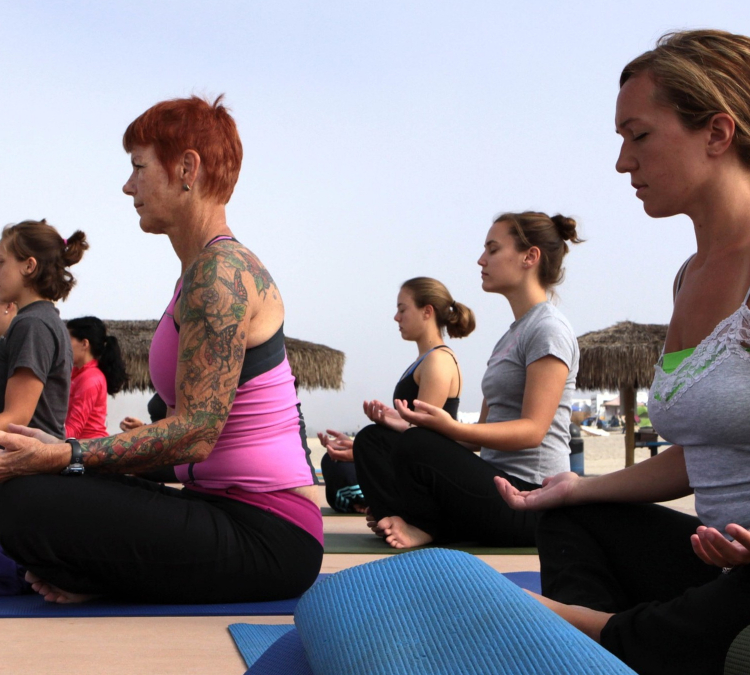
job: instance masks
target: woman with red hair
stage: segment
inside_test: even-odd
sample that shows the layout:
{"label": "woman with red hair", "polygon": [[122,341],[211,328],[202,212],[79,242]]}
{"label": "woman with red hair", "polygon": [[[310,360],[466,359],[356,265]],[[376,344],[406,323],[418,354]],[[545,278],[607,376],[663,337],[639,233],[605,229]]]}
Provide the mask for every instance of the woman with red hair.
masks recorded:
{"label": "woman with red hair", "polygon": [[[298,596],[316,580],[322,559],[322,525],[302,417],[283,343],[284,306],[277,285],[258,258],[235,239],[226,222],[225,208],[239,175],[243,151],[234,121],[219,98],[213,103],[195,97],[161,102],[136,119],[124,133],[124,148],[131,155],[132,173],[122,189],[133,201],[143,232],[168,235],[183,272],[154,336],[150,356],[151,380],[171,411],[165,419],[106,438],[60,441],[36,432],[3,436],[0,464],[0,537],[7,552],[28,569],[33,588],[51,602],[72,602],[103,594],[156,602],[219,602],[267,600]],[[173,466],[182,490],[127,475],[152,471]],[[24,512],[24,519],[10,518],[8,513]]]}

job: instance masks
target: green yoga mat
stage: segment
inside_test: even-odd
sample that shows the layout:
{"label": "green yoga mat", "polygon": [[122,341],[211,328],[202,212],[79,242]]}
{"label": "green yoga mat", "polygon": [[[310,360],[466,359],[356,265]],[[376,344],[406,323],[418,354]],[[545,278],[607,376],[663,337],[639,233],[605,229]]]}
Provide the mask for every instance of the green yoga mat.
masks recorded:
{"label": "green yoga mat", "polygon": [[[403,553],[414,549],[394,549],[372,533],[325,533],[325,553],[340,554],[348,553],[353,554],[390,554]],[[441,548],[462,551],[476,555],[538,555],[538,550],[533,547],[488,547],[470,543],[460,543],[452,545],[441,545]]]}

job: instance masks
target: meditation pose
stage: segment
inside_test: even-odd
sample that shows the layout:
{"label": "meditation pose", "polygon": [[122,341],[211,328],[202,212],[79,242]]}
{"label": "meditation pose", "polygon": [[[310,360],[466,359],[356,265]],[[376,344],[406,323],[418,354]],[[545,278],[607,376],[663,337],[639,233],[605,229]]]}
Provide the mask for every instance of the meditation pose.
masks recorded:
{"label": "meditation pose", "polygon": [[[729,644],[750,622],[750,420],[746,410],[750,372],[750,37],[703,29],[665,35],[654,49],[633,60],[622,72],[614,122],[623,142],[615,168],[628,176],[647,214],[657,219],[685,213],[693,222],[698,251],[679,269],[674,286],[674,311],[650,392],[648,411],[655,430],[673,445],[656,456],[618,472],[585,479],[566,472],[547,479],[541,489],[529,491],[498,478],[498,489],[519,514],[545,509],[538,530],[543,603],[596,640],[641,675],[721,675]],[[653,503],[674,499],[694,492],[697,518]]]}
{"label": "meditation pose", "polygon": [[[405,424],[417,426],[402,433],[392,454],[391,483],[384,483],[376,443],[355,447],[354,457],[360,484],[371,512],[368,517],[370,527],[395,548],[469,540],[489,545],[530,546],[535,542],[536,513],[518,513],[509,508],[494,489],[493,477],[502,476],[523,491],[539,486],[546,475],[569,468],[569,428],[572,398],[578,366],[578,344],[569,322],[548,299],[548,293],[562,278],[562,261],[568,250],[567,241],[578,243],[575,220],[558,215],[551,218],[543,213],[501,214],[489,229],[480,263],[483,291],[505,295],[516,319],[495,347],[482,382],[484,398],[478,424],[461,424],[444,410],[418,397],[411,410],[404,400],[396,400],[397,411]],[[480,457],[471,451],[481,449]]]}
{"label": "meditation pose", "polygon": [[[426,277],[416,277],[403,283],[397,298],[397,311],[394,317],[403,340],[417,342],[418,358],[405,371],[395,386],[393,400],[404,400],[410,408],[416,398],[443,409],[453,418],[457,417],[461,387],[461,373],[455,355],[444,342],[444,332],[454,339],[468,336],[475,328],[474,314],[469,308],[453,299],[448,290],[440,281]],[[371,485],[378,481],[379,489],[390,489],[394,481],[392,455],[403,431],[409,426],[396,411],[377,400],[363,403],[365,415],[374,423],[361,430],[353,440],[340,432],[333,430],[317,434],[328,453],[322,457],[321,465],[326,487],[327,501],[335,510],[364,512],[366,504],[357,480],[353,455],[367,445],[367,452],[376,453],[378,457],[378,475],[370,474]]]}
{"label": "meditation pose", "polygon": [[[294,380],[286,355],[283,330],[284,307],[278,287],[260,260],[231,234],[224,211],[240,172],[242,148],[235,123],[219,97],[214,103],[195,97],[160,102],[129,125],[122,140],[133,169],[122,190],[131,198],[144,233],[168,235],[183,271],[153,338],[150,357],[151,379],[171,411],[165,419],[106,438],[62,441],[34,431],[0,436],[0,540],[9,555],[28,568],[33,589],[50,601],[72,602],[103,594],[138,601],[177,603],[209,603],[270,600],[298,596],[316,580],[322,560],[322,523]],[[129,475],[153,470],[172,465],[183,490]]]}
{"label": "meditation pose", "polygon": [[66,322],[73,349],[73,368],[67,416],[65,421],[66,437],[73,437],[81,439],[104,437],[108,435],[106,426],[107,408],[107,396],[117,394],[127,382],[128,378],[117,338],[107,333],[104,323],[96,317],[81,317]]}

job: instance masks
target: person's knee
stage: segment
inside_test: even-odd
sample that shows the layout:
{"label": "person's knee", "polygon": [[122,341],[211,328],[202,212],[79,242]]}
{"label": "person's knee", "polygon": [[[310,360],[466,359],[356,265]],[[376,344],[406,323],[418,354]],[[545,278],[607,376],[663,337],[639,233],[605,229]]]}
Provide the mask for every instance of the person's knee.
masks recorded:
{"label": "person's knee", "polygon": [[358,431],[353,440],[353,455],[356,463],[366,459],[375,454],[379,454],[386,450],[388,445],[386,435],[396,433],[387,428],[377,424],[371,424]]}
{"label": "person's knee", "polygon": [[436,443],[440,438],[439,434],[430,430],[417,427],[406,430],[401,436],[398,448],[399,457],[411,463],[418,462],[435,451]]}
{"label": "person's knee", "polygon": [[23,541],[29,533],[33,534],[35,526],[34,521],[35,505],[29,503],[29,497],[34,491],[35,477],[22,477],[12,479],[0,485],[0,540],[4,548],[11,549],[16,541]]}

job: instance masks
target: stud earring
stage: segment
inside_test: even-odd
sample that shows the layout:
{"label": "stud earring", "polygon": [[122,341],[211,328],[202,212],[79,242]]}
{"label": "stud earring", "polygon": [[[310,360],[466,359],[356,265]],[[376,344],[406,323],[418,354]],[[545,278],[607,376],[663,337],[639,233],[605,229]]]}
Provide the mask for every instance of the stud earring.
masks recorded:
{"label": "stud earring", "polygon": [[182,187],[183,191],[187,192],[191,191],[191,187],[189,185],[185,184],[184,183]]}

